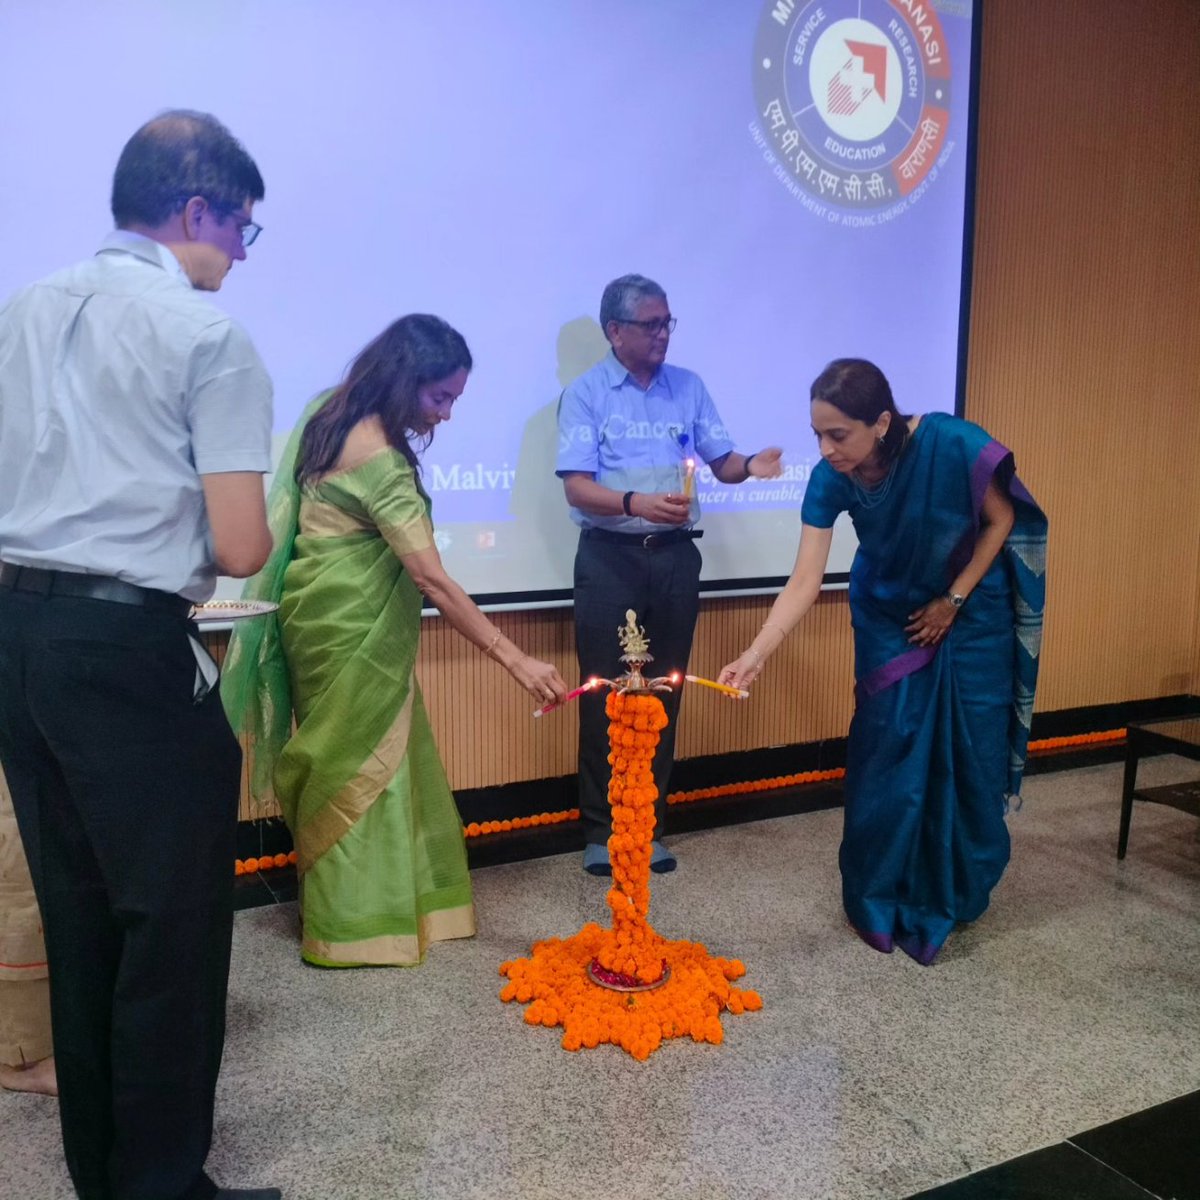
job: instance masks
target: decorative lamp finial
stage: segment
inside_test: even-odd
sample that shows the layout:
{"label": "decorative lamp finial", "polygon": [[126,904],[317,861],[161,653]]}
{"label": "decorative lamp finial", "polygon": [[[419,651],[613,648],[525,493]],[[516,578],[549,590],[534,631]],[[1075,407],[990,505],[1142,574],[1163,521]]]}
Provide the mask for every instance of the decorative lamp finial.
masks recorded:
{"label": "decorative lamp finial", "polygon": [[653,661],[653,657],[649,653],[649,640],[646,636],[644,628],[637,625],[635,611],[631,609],[626,611],[626,624],[618,629],[618,638],[623,652],[621,661],[631,663],[643,663]]}

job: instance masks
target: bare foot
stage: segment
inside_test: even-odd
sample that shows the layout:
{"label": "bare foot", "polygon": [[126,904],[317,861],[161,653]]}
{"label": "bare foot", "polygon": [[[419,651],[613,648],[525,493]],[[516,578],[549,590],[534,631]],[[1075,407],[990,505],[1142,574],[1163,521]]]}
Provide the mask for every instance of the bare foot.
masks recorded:
{"label": "bare foot", "polygon": [[0,1087],[6,1090],[40,1094],[57,1097],[58,1093],[54,1058],[52,1056],[18,1068],[0,1064]]}

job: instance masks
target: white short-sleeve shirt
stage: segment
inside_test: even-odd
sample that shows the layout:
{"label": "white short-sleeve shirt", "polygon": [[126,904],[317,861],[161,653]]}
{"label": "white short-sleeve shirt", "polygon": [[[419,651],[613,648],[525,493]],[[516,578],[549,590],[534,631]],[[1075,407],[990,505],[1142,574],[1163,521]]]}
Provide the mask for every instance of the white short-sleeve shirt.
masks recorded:
{"label": "white short-sleeve shirt", "polygon": [[216,570],[200,475],[271,470],[272,389],[266,370],[244,330],[195,290],[169,248],[139,235],[117,230],[104,241],[95,257],[25,288],[0,309],[0,559],[20,565],[106,575],[202,601],[214,592]]}

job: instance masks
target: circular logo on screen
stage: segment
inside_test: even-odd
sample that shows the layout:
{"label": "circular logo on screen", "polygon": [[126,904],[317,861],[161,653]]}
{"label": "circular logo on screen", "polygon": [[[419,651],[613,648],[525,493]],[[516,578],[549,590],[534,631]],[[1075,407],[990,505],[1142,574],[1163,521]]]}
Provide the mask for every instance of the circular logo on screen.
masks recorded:
{"label": "circular logo on screen", "polygon": [[750,130],[777,178],[816,214],[843,224],[874,224],[899,214],[920,197],[936,178],[939,165],[954,147],[947,139],[951,108],[951,70],[942,26],[930,0],[765,0],[755,42],[754,91],[758,114]]}

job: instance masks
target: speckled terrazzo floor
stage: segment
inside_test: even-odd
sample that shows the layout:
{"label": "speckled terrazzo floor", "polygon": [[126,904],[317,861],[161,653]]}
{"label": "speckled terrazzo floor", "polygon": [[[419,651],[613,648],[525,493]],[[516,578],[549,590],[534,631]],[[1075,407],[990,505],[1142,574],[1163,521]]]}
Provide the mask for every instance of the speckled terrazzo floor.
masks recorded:
{"label": "speckled terrazzo floor", "polygon": [[[282,1185],[287,1200],[492,1200],[812,1198],[816,1200],[897,1200],[1200,1087],[1200,821],[1174,810],[1139,804],[1126,862],[1115,861],[1121,767],[1106,765],[1030,778],[1024,811],[1011,818],[1014,860],[984,919],[955,937],[932,969],[872,952],[850,935],[840,912],[836,859],[841,813],[833,810],[679,836],[680,871],[655,881],[651,916],[659,930],[743,959],[767,1006],[761,1013],[725,1018],[726,1040],[719,1048],[672,1041],[642,1065],[610,1046],[572,1056],[559,1048],[557,1032],[524,1026],[519,1006],[499,1003],[497,965],[546,935],[564,935],[603,915],[604,882],[582,875],[575,855],[477,870],[478,938],[434,947],[420,970],[334,973],[304,968],[295,954],[296,908],[289,904],[243,912],[237,918],[228,1039],[209,1171],[222,1182]],[[0,1198],[48,1200],[69,1196],[53,1100],[0,1095]],[[1196,764],[1164,756],[1143,761],[1142,787],[1196,777]]]}

